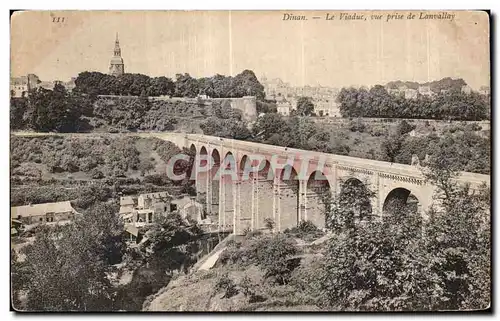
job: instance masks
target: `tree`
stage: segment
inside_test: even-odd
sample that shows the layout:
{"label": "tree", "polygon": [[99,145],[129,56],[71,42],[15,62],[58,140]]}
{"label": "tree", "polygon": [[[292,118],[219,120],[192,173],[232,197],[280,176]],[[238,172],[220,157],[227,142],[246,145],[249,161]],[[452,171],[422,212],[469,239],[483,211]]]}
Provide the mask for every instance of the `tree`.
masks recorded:
{"label": "tree", "polygon": [[403,137],[399,135],[391,135],[385,139],[382,143],[382,151],[385,155],[385,160],[394,163],[396,158],[399,154],[401,150],[403,142]]}
{"label": "tree", "polygon": [[409,133],[415,129],[417,127],[414,125],[409,124],[406,120],[403,120],[399,122],[397,129],[397,134],[400,135],[405,135]]}
{"label": "tree", "polygon": [[115,209],[103,204],[96,206],[73,223],[56,229],[43,228],[38,232],[34,244],[26,246],[27,280],[23,285],[23,289],[27,290],[27,310],[32,311],[104,311],[113,309],[113,291],[107,276],[112,264],[120,261],[123,248],[121,237],[123,229]]}
{"label": "tree", "polygon": [[112,76],[108,75],[98,72],[90,72],[86,71],[78,74],[75,80],[75,91],[91,95],[98,95],[103,94],[103,90],[108,95],[112,89],[113,80],[116,79]]}
{"label": "tree", "polygon": [[[342,88],[336,100],[340,105],[340,112],[343,117],[356,117],[421,118],[473,120],[489,119],[490,102],[476,92],[466,94],[461,92],[461,87],[467,84],[461,79],[445,78],[439,81],[423,84],[421,86],[429,86],[435,94],[431,97],[419,94],[415,99],[405,99],[403,95],[390,95],[382,85],[375,85],[370,90],[353,88]],[[396,81],[387,84],[387,88],[394,89],[404,85],[409,89],[417,90],[421,84],[413,82],[406,82]]]}
{"label": "tree", "polygon": [[[329,309],[358,311],[362,310],[379,311],[414,310],[429,309],[429,301],[441,293],[432,288],[432,275],[428,272],[427,255],[423,247],[423,242],[418,238],[410,237],[406,232],[408,228],[418,228],[418,226],[410,226],[409,221],[392,219],[390,217],[383,222],[369,221],[356,227],[344,229],[333,237],[329,243],[324,262],[318,273],[319,295],[319,305]],[[408,226],[403,229],[402,222]]]}
{"label": "tree", "polygon": [[221,137],[244,140],[250,138],[251,134],[247,127],[245,122],[232,119],[222,119],[215,117],[210,117],[199,125],[205,135],[208,135]]}
{"label": "tree", "polygon": [[32,118],[30,122],[31,126],[36,130],[41,131],[54,131],[63,132],[74,131],[81,114],[79,107],[75,103],[62,85],[58,83],[55,85],[53,90],[46,90],[42,88],[38,88],[30,92],[30,99],[33,110]]}
{"label": "tree", "polygon": [[10,101],[10,127],[12,130],[19,129],[23,128],[25,126],[24,117],[24,116],[27,111],[27,99],[25,98],[18,98],[11,96]]}
{"label": "tree", "polygon": [[445,154],[431,156],[428,167],[424,169],[424,174],[431,183],[438,187],[438,206],[434,208],[430,214],[430,220],[426,232],[430,238],[426,248],[434,255],[432,269],[439,277],[439,285],[443,290],[443,295],[435,304],[438,309],[484,309],[490,305],[490,251],[491,247],[490,238],[490,189],[483,185],[479,191],[472,191],[468,185],[460,186],[452,179],[458,174],[451,168],[446,166],[447,160]]}
{"label": "tree", "polygon": [[301,116],[309,116],[313,115],[314,109],[314,105],[312,101],[312,98],[308,97],[299,97],[297,101],[297,114]]}
{"label": "tree", "polygon": [[255,96],[257,100],[263,100],[265,96],[264,92],[264,88],[262,84],[258,80],[253,71],[249,70],[244,70],[239,74],[234,77],[233,84],[233,89],[230,97]]}
{"label": "tree", "polygon": [[179,97],[188,97],[193,98],[197,96],[199,92],[199,86],[198,81],[187,73],[183,74],[177,74],[174,88],[174,96]]}
{"label": "tree", "polygon": [[283,134],[289,131],[289,127],[287,123],[284,119],[282,115],[275,113],[269,113],[271,114],[266,114],[258,118],[257,121],[252,128],[253,134],[261,138],[264,142],[269,140],[274,134]]}
{"label": "tree", "polygon": [[173,95],[174,91],[174,84],[172,80],[166,77],[162,76],[160,77],[150,78],[149,81],[148,96],[159,96],[166,95],[170,96]]}
{"label": "tree", "polygon": [[358,206],[356,198],[362,198],[362,191],[347,195],[341,191],[342,204],[335,203],[332,212],[336,225],[331,226],[338,231],[331,240],[317,278],[311,282],[311,290],[318,298],[319,304],[327,309],[384,311],[405,310],[432,310],[485,309],[490,303],[490,267],[489,190],[483,186],[479,192],[472,192],[468,186],[458,186],[453,180],[455,173],[445,165],[444,155],[431,157],[424,174],[438,189],[436,206],[428,211],[429,220],[425,221],[405,208],[401,208],[384,217],[383,221],[375,220],[357,223],[350,219]]}

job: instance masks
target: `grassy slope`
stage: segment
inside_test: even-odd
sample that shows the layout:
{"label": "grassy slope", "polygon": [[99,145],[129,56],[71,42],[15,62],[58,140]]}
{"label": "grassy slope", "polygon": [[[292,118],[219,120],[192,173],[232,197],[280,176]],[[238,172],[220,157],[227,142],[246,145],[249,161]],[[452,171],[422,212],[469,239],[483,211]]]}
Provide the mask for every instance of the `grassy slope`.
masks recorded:
{"label": "grassy slope", "polygon": [[[320,309],[314,304],[314,300],[302,291],[298,290],[297,285],[304,280],[312,273],[321,259],[324,245],[301,247],[301,264],[293,272],[292,279],[288,285],[280,285],[274,284],[265,279],[262,269],[256,265],[244,266],[237,264],[229,264],[221,266],[218,262],[215,267],[207,271],[202,270],[192,271],[186,275],[179,275],[157,293],[146,300],[143,305],[143,311],[319,311]],[[229,277],[234,282],[239,290],[237,294],[229,298],[223,298],[224,293],[214,291],[219,275],[227,272]],[[261,298],[251,303],[250,299],[243,294],[239,285],[246,275],[251,281],[253,291]],[[296,239],[297,244],[304,243],[301,239]]]}

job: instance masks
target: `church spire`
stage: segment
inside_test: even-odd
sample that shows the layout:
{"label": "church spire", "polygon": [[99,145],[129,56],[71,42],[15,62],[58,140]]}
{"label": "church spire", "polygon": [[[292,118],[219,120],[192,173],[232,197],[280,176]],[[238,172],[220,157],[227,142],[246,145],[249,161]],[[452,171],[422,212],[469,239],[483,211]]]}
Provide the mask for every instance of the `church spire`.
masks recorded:
{"label": "church spire", "polygon": [[116,36],[114,52],[114,56],[117,57],[121,57],[121,51],[119,42],[118,33],[117,31]]}
{"label": "church spire", "polygon": [[119,76],[123,74],[124,74],[124,64],[123,60],[121,56],[121,50],[119,42],[118,33],[117,31],[115,41],[114,54],[110,61],[109,74],[115,76]]}

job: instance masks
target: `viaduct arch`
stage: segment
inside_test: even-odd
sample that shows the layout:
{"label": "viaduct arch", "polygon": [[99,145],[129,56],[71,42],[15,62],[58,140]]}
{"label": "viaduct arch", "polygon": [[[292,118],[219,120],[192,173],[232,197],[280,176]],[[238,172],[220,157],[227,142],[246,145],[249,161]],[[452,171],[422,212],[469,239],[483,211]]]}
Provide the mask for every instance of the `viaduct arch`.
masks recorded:
{"label": "viaduct arch", "polygon": [[[219,225],[232,230],[237,234],[242,234],[244,230],[264,229],[266,219],[273,219],[276,232],[297,225],[301,220],[311,220],[320,228],[325,226],[324,215],[325,203],[321,200],[329,193],[334,198],[341,196],[343,190],[349,185],[365,186],[374,195],[367,200],[359,200],[358,215],[379,219],[391,214],[395,206],[404,206],[422,216],[429,207],[436,188],[425,180],[419,167],[330,154],[320,153],[204,135],[167,133],[155,135],[159,138],[171,141],[182,147],[187,147],[198,156],[206,153],[209,157],[210,174],[204,178],[201,173],[196,173],[196,186],[200,195],[207,195],[205,202],[207,210],[212,216],[216,216]],[[470,173],[461,173],[457,179],[458,183],[469,183],[473,189],[478,189],[482,183],[490,184],[490,176]],[[248,173],[248,179],[244,180],[245,163],[256,154],[261,156],[259,169]],[[221,166],[228,166],[228,158],[234,167],[236,178],[228,181],[232,175],[223,175],[226,180],[216,178]],[[291,173],[290,178],[285,175],[286,171]],[[205,178],[206,183],[197,183]],[[255,166],[253,158],[250,163]],[[321,178],[316,180],[311,177]]]}

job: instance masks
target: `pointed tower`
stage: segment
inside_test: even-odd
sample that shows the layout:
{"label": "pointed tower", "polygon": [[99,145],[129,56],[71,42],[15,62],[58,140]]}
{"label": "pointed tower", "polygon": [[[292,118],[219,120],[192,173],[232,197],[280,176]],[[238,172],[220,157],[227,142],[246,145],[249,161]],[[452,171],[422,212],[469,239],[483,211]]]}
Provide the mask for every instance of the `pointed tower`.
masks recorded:
{"label": "pointed tower", "polygon": [[114,56],[111,58],[109,70],[109,74],[115,76],[119,76],[123,74],[124,74],[124,64],[123,60],[121,56],[121,51],[119,43],[118,34],[119,33],[116,33],[116,37],[114,51]]}

